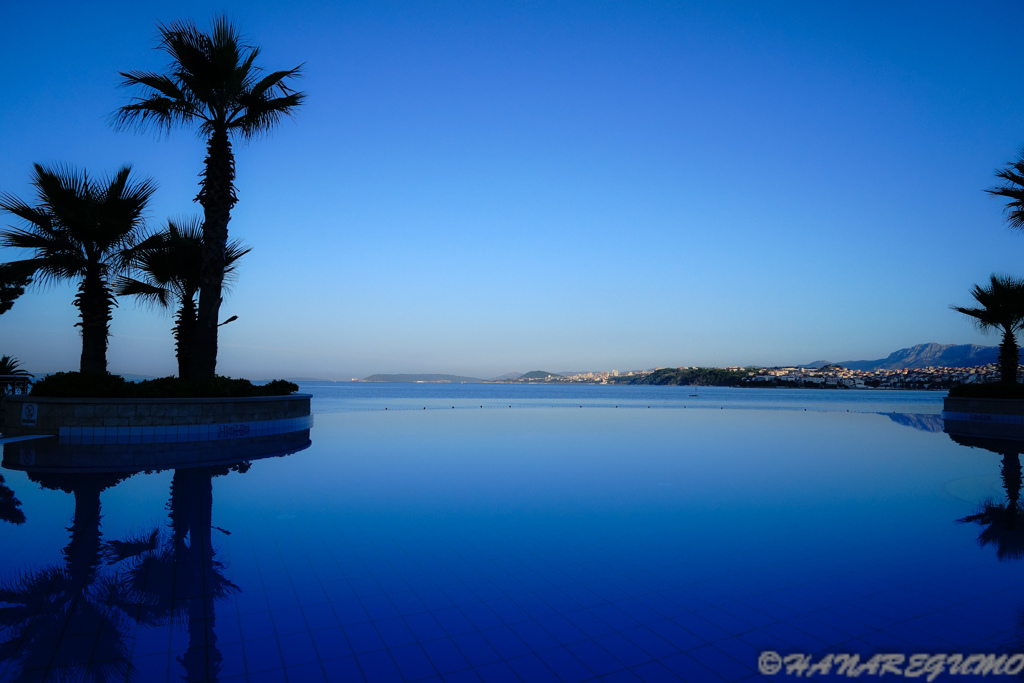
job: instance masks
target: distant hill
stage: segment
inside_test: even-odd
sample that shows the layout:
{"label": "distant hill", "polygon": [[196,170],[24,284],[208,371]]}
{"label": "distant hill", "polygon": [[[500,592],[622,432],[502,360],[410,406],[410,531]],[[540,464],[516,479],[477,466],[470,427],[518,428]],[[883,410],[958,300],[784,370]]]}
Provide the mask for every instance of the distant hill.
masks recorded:
{"label": "distant hill", "polygon": [[537,370],[539,371],[534,371],[528,372],[520,376],[518,379],[545,379],[549,377],[560,377],[562,376],[555,373],[544,371]]}
{"label": "distant hill", "polygon": [[[877,360],[841,361],[837,363],[845,368],[855,370],[886,370],[923,368],[931,366],[952,367],[970,367],[996,363],[998,358],[998,348],[971,344],[965,345],[944,345],[929,343],[902,349],[891,354],[887,358]],[[817,361],[800,367],[818,368],[831,363],[830,361]]]}
{"label": "distant hill", "polygon": [[375,374],[361,380],[365,382],[440,382],[463,383],[481,383],[485,381],[479,378],[442,374]]}
{"label": "distant hill", "polygon": [[492,378],[492,381],[504,381],[517,379],[521,377],[523,373],[514,371],[497,377]]}

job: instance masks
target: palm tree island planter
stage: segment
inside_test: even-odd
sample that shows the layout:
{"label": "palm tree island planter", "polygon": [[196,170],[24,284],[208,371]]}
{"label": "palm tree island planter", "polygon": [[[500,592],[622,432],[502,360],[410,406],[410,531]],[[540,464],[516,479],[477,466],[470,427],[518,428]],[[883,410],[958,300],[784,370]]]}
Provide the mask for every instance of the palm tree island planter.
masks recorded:
{"label": "palm tree island planter", "polygon": [[310,393],[274,396],[199,398],[82,398],[23,395],[3,397],[3,437],[31,435],[54,435],[71,443],[115,442],[122,443],[171,443],[183,441],[201,441],[282,433],[311,426]]}

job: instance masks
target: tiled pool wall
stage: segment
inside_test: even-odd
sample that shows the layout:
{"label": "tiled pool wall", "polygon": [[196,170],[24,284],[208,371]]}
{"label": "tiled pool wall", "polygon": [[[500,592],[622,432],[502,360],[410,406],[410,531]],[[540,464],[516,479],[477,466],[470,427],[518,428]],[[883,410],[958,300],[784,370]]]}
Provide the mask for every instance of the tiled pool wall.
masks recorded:
{"label": "tiled pool wall", "polygon": [[[115,435],[119,440],[125,432],[115,431],[145,429],[147,437],[180,440],[206,440],[212,438],[231,438],[233,429],[239,436],[256,435],[253,431],[268,422],[307,417],[310,413],[310,394],[296,394],[285,396],[255,397],[140,399],[116,398],[64,398],[25,396],[5,397],[3,401],[3,432],[6,437],[28,434],[50,434],[70,438],[95,438],[100,433],[105,440]],[[143,431],[127,431],[128,438],[142,438]],[[215,430],[206,429],[202,438],[198,427],[218,426]]]}
{"label": "tiled pool wall", "polygon": [[187,441],[133,442],[121,440],[105,441],[98,437],[91,442],[67,440],[52,436],[5,440],[3,447],[3,468],[39,472],[80,473],[110,472],[127,473],[236,463],[286,455],[306,449],[311,445],[310,434],[311,418],[278,422],[275,432],[221,439]]}
{"label": "tiled pool wall", "polygon": [[61,444],[151,444],[193,442],[266,436],[311,429],[313,425],[313,415],[302,417],[274,420],[166,426],[96,427],[61,427],[57,435]]}

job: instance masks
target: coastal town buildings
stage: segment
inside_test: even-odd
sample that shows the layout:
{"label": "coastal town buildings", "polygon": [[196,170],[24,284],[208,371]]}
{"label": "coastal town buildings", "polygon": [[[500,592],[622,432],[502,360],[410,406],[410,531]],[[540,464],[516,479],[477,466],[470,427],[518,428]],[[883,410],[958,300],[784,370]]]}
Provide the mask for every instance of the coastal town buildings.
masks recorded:
{"label": "coastal town buildings", "polygon": [[[793,386],[844,389],[875,388],[926,389],[946,389],[957,384],[984,383],[998,382],[1001,377],[997,363],[967,368],[935,367],[904,369],[855,370],[832,365],[819,368],[786,367],[764,368],[733,366],[722,369],[741,375],[740,384],[750,386]],[[505,380],[514,383],[554,383],[619,384],[639,380],[663,367],[644,370],[578,373],[570,376],[552,375],[542,379]],[[696,370],[699,368],[682,366],[672,370]],[[1017,378],[1022,378],[1019,369]]]}

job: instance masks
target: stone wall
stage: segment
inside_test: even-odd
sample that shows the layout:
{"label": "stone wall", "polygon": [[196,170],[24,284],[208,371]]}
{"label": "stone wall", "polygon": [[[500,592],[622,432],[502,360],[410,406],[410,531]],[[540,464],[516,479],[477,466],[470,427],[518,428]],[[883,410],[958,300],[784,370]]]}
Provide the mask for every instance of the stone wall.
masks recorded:
{"label": "stone wall", "polygon": [[154,427],[246,423],[310,416],[310,394],[294,394],[287,396],[239,398],[200,398],[190,399],[66,398],[23,396],[5,396],[0,404],[3,411],[3,437],[35,434],[59,434],[62,428]]}

